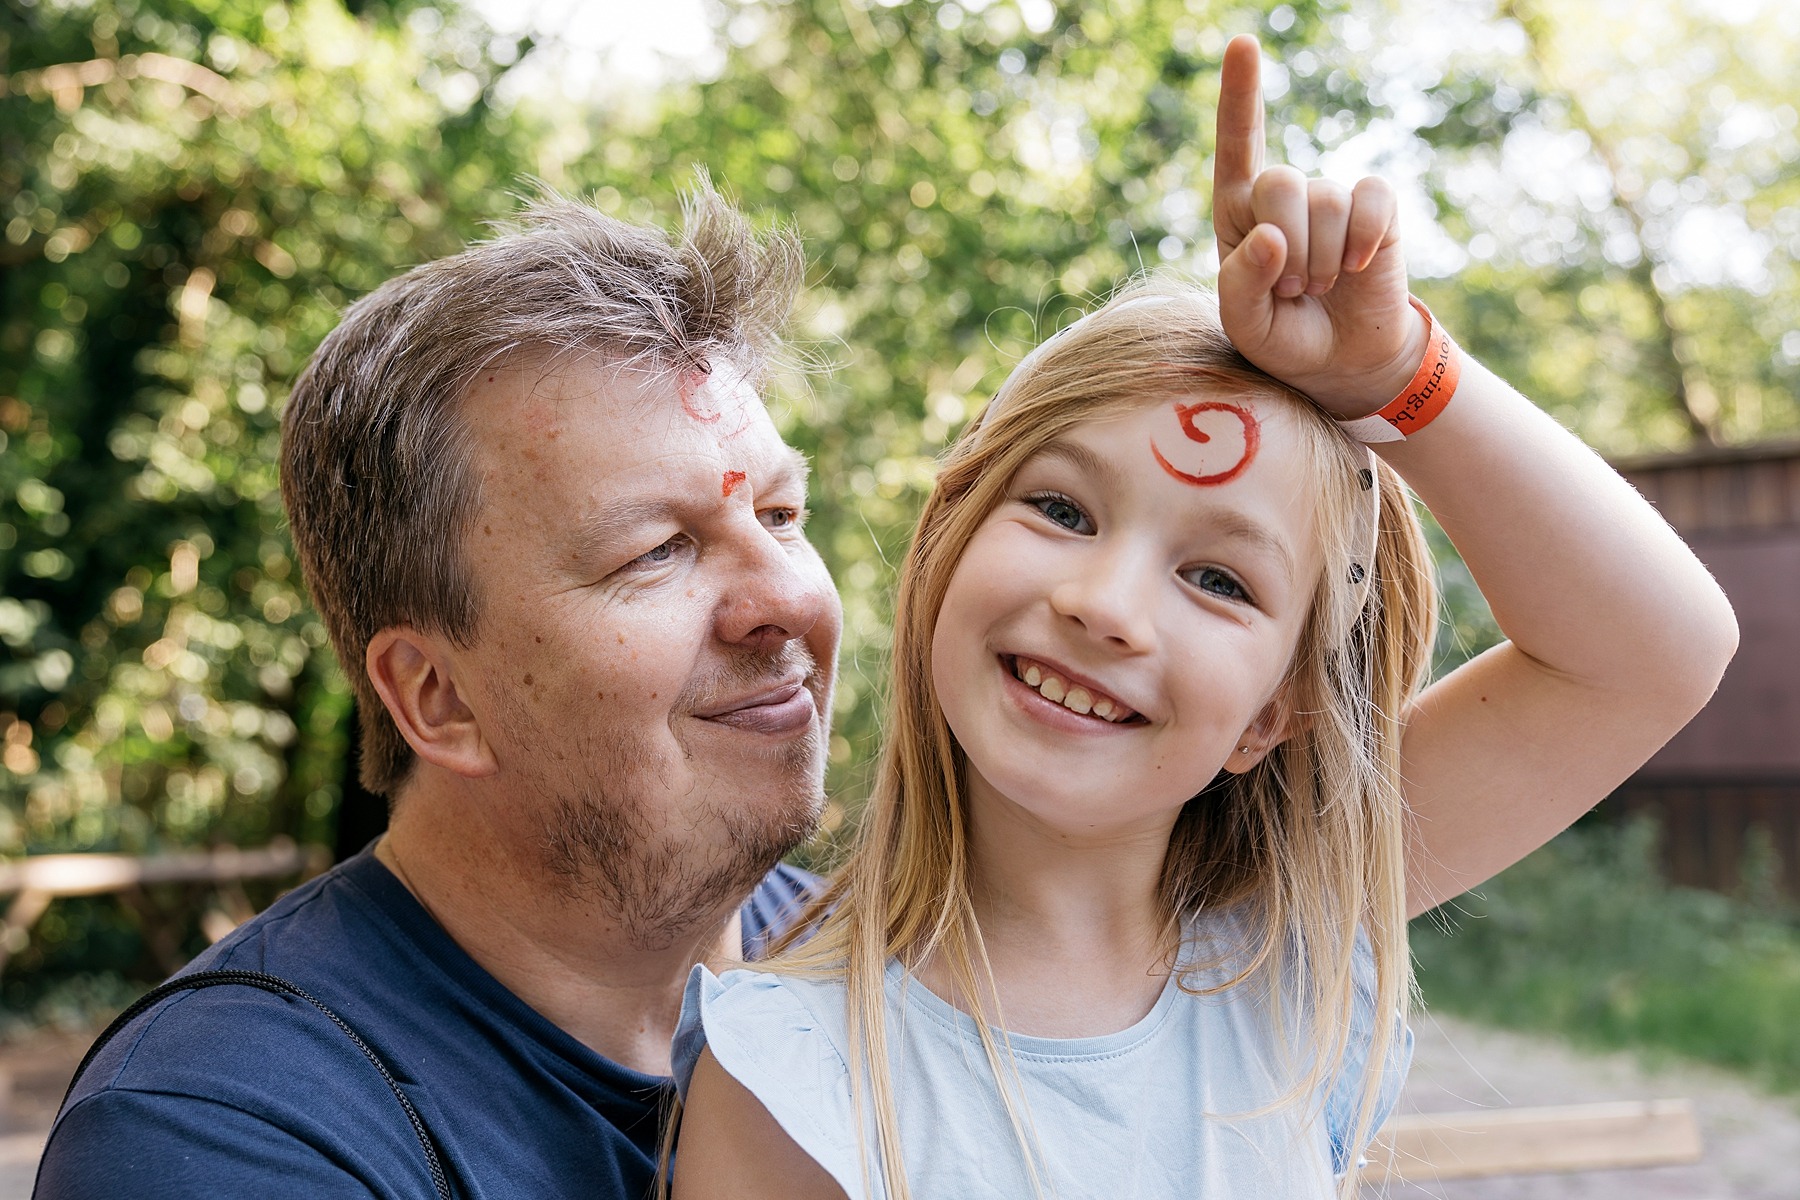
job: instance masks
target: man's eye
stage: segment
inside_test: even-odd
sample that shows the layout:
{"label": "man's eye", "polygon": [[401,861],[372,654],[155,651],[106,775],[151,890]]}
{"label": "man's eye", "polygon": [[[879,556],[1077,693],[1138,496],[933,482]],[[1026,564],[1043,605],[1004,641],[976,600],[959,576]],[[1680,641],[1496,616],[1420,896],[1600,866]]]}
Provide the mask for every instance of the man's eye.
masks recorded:
{"label": "man's eye", "polygon": [[630,564],[634,566],[651,566],[666,563],[675,557],[686,541],[685,535],[676,535],[641,555]]}
{"label": "man's eye", "polygon": [[1078,532],[1090,532],[1091,527],[1086,514],[1076,503],[1065,496],[1053,494],[1028,497],[1027,503],[1038,509],[1047,519],[1063,528]]}
{"label": "man's eye", "polygon": [[798,528],[804,526],[808,514],[806,510],[795,508],[775,508],[764,511],[763,522],[771,529]]}
{"label": "man's eye", "polygon": [[1197,589],[1227,599],[1245,601],[1250,599],[1248,593],[1235,577],[1220,569],[1211,567],[1192,568],[1182,574]]}

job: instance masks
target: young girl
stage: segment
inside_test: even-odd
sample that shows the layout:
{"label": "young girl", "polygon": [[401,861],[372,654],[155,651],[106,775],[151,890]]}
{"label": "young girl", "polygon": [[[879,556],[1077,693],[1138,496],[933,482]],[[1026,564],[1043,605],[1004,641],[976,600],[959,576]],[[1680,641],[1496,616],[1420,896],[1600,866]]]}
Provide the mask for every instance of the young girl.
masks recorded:
{"label": "young girl", "polygon": [[[1523,856],[1608,792],[1705,703],[1736,643],[1731,611],[1705,571],[1648,506],[1577,441],[1457,349],[1408,296],[1388,189],[1372,180],[1349,192],[1262,163],[1256,43],[1240,38],[1226,52],[1214,212],[1223,255],[1218,302],[1192,288],[1141,288],[1114,299],[1030,354],[949,454],[900,576],[887,741],[855,854],[817,906],[813,934],[756,969],[694,973],[674,1051],[686,1103],[673,1183],[676,1198],[1321,1197],[1353,1190],[1357,1153],[1392,1107],[1409,1054],[1406,921]],[[1408,484],[1452,535],[1511,639],[1425,690],[1435,594]]]}

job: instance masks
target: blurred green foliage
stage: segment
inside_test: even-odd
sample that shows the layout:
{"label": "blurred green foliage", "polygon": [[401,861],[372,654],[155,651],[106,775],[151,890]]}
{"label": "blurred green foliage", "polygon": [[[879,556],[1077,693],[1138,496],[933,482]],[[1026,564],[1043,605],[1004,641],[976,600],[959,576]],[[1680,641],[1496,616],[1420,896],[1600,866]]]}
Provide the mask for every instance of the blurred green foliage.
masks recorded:
{"label": "blurred green foliage", "polygon": [[[528,166],[529,121],[517,116],[492,121],[484,92],[502,72],[484,52],[454,88],[447,74],[468,37],[431,8],[365,6],[359,20],[337,4],[127,3],[8,6],[0,34],[8,80],[0,95],[0,445],[0,715],[7,768],[0,775],[0,854],[96,849],[139,852],[195,843],[261,844],[277,833],[327,843],[344,753],[349,694],[300,589],[281,513],[275,464],[279,408],[290,382],[344,305],[407,265],[452,251],[514,205],[504,191]],[[121,965],[117,918],[69,919],[56,906],[12,973],[49,966]]]}
{"label": "blurred green foliage", "polygon": [[[1217,60],[1230,34],[1258,31],[1269,54],[1274,152],[1310,171],[1384,170],[1422,183],[1417,288],[1469,348],[1605,451],[1677,446],[1699,436],[1741,441],[1800,428],[1800,149],[1790,74],[1800,23],[1779,3],[1735,26],[1674,1],[1630,6],[1629,37],[1597,36],[1624,0],[1569,12],[1460,5],[1200,0],[799,0],[718,7],[724,57],[717,74],[611,104],[574,103],[509,86],[534,49],[456,6],[404,0],[11,0],[0,13],[0,792],[0,855],[265,840],[329,841],[345,745],[348,693],[297,579],[278,504],[274,441],[287,386],[344,305],[406,266],[455,250],[541,180],[631,219],[669,221],[697,163],[759,213],[793,218],[808,241],[812,282],[794,334],[812,368],[779,381],[773,400],[785,432],[816,462],[813,533],[844,592],[847,620],[828,826],[853,813],[877,733],[893,569],[940,452],[1021,354],[1135,271],[1165,265],[1204,277],[1211,268],[1207,197]],[[130,929],[74,916],[45,924],[7,983],[120,962]],[[1456,662],[1497,636],[1466,573],[1442,544],[1450,602],[1439,660]]]}
{"label": "blurred green foliage", "polygon": [[1712,1062],[1751,1074],[1773,1088],[1800,1092],[1800,919],[1775,886],[1776,855],[1765,836],[1746,864],[1747,894],[1736,897],[1666,885],[1659,872],[1655,825],[1642,821],[1622,828],[1586,822],[1480,888],[1413,923],[1412,938],[1420,987],[1431,1005],[1506,1027],[1548,1032],[1594,1047],[1642,1047]]}

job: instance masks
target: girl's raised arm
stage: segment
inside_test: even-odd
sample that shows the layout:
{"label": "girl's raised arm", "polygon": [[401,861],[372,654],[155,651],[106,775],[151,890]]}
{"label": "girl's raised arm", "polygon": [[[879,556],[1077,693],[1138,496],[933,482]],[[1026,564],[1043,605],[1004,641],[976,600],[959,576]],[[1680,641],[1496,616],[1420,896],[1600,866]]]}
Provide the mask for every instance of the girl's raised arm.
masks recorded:
{"label": "girl's raised arm", "polygon": [[[1403,788],[1414,819],[1408,847],[1408,908],[1415,915],[1481,882],[1543,843],[1614,789],[1691,718],[1712,694],[1738,642],[1730,604],[1704,567],[1647,502],[1587,447],[1497,377],[1464,354],[1460,381],[1448,406],[1426,428],[1375,448],[1411,485],[1459,548],[1508,639],[1425,690],[1408,716],[1402,749]],[[1222,262],[1219,289],[1224,328],[1247,358],[1347,421],[1376,412],[1405,388],[1426,352],[1427,322],[1409,303],[1392,191],[1380,180],[1365,180],[1350,191],[1283,166],[1263,169],[1259,50],[1253,38],[1239,37],[1227,48],[1218,121],[1214,208]]]}

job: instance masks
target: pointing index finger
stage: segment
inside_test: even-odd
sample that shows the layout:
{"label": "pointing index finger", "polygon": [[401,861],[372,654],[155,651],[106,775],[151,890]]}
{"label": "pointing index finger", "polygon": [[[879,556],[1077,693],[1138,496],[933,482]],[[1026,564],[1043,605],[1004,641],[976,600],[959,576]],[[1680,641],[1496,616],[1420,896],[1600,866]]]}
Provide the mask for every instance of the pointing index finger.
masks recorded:
{"label": "pointing index finger", "polygon": [[1247,192],[1263,165],[1265,134],[1264,104],[1260,84],[1260,47],[1254,36],[1243,34],[1233,39],[1226,48],[1222,65],[1220,96],[1217,109],[1214,184],[1215,196],[1224,193]]}

